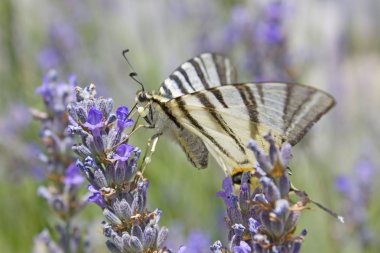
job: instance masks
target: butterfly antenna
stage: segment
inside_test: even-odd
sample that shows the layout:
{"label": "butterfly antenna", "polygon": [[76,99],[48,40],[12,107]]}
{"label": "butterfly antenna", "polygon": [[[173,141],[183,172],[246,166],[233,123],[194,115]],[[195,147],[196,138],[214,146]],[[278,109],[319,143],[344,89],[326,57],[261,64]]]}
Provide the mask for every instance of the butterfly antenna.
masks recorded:
{"label": "butterfly antenna", "polygon": [[138,75],[135,71],[132,65],[128,59],[127,54],[130,50],[128,49],[126,49],[122,51],[122,54],[127,63],[132,71],[129,75],[132,79],[140,85],[142,89],[142,91],[145,91],[143,83],[138,79]]}
{"label": "butterfly antenna", "polygon": [[145,91],[144,86],[141,81],[138,80],[138,74],[135,72],[130,73],[129,75],[133,80],[139,84],[140,84],[140,85],[142,89],[142,91]]}

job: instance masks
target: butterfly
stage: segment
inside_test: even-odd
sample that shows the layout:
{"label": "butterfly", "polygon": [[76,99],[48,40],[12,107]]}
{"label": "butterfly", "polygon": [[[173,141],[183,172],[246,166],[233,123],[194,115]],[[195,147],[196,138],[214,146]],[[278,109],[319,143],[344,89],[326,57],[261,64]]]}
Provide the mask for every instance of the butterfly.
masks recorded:
{"label": "butterfly", "polygon": [[323,115],[335,104],[333,97],[325,92],[305,85],[291,83],[275,82],[237,83],[236,78],[236,71],[229,59],[221,55],[212,53],[204,53],[189,60],[178,67],[161,85],[158,91],[147,92],[143,89],[137,93],[136,102],[149,111],[143,115],[149,126],[157,130],[157,138],[162,134],[171,136],[180,145],[190,161],[197,168],[207,168],[209,152],[228,175],[233,175],[237,172],[254,166],[255,158],[253,154],[247,147],[249,140],[254,139],[263,150],[268,150],[268,144],[262,137],[270,131],[277,145],[281,144],[286,141],[293,145],[299,142],[312,126]]}

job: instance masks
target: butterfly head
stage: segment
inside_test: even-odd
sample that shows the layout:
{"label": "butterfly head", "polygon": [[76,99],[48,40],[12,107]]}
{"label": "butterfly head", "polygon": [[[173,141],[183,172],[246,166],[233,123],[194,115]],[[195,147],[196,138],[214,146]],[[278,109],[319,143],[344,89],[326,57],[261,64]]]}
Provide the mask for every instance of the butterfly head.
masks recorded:
{"label": "butterfly head", "polygon": [[141,117],[145,119],[145,120],[150,126],[154,126],[154,122],[155,123],[153,110],[152,103],[153,95],[143,90],[141,90],[137,92],[135,100],[137,105],[138,111]]}
{"label": "butterfly head", "polygon": [[146,91],[142,90],[141,90],[137,92],[136,97],[136,102],[142,104],[146,103],[150,101],[151,97]]}

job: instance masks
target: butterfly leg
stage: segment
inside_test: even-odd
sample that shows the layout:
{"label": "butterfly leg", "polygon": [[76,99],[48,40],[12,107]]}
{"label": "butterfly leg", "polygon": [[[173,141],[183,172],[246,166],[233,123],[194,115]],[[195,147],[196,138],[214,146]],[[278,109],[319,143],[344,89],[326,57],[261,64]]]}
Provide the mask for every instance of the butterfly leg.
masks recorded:
{"label": "butterfly leg", "polygon": [[154,134],[149,140],[147,146],[144,156],[143,160],[143,164],[141,166],[141,172],[143,173],[147,166],[151,161],[151,158],[153,154],[155,151],[156,146],[159,139],[159,137],[163,134],[161,132]]}

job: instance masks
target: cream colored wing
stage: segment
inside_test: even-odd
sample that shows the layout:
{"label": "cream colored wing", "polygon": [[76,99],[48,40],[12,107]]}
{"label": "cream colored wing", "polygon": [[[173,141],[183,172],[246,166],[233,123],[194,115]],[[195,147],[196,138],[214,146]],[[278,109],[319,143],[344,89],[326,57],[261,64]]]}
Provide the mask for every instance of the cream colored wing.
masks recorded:
{"label": "cream colored wing", "polygon": [[266,142],[261,137],[271,131],[277,143],[287,141],[294,146],[302,138],[314,123],[334,105],[334,99],[326,93],[311,87],[297,84],[279,83],[244,83],[246,84],[225,85],[185,95],[169,100],[165,105],[181,127],[189,131],[200,138],[205,144],[209,151],[221,165],[228,174],[235,168],[253,167],[254,159],[251,151],[247,150],[246,145],[250,139],[254,139],[266,150]]}

